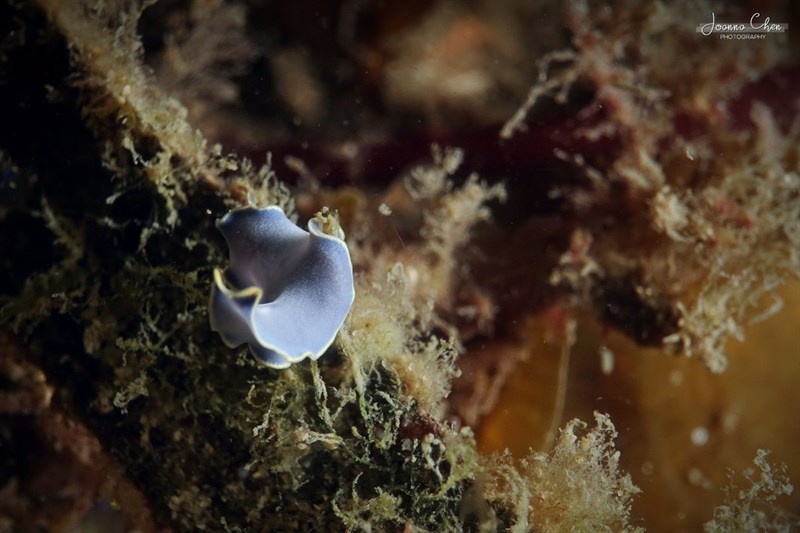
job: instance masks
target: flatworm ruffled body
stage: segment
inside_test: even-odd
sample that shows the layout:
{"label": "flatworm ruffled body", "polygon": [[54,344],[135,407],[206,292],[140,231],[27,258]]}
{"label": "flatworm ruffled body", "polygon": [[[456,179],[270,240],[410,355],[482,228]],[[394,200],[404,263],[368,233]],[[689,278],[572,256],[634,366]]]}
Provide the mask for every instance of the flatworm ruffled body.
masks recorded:
{"label": "flatworm ruffled body", "polygon": [[212,329],[219,332],[226,345],[233,348],[247,342],[252,354],[272,368],[284,368],[307,357],[316,360],[330,346],[343,323],[354,300],[353,270],[348,248],[342,239],[324,233],[316,219],[309,220],[308,233],[290,221],[278,206],[263,208],[247,207],[231,211],[216,224],[229,244],[230,266],[223,272],[216,268],[210,302],[210,321]]}

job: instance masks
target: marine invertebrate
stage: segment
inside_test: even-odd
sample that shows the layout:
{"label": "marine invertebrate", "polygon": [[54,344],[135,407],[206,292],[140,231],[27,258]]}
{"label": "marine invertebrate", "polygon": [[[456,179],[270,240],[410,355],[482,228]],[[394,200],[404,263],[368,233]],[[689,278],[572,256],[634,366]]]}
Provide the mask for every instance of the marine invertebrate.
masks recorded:
{"label": "marine invertebrate", "polygon": [[284,368],[307,357],[316,360],[332,343],[354,300],[353,269],[348,249],[343,240],[345,234],[337,227],[326,234],[327,225],[321,216],[310,220],[307,233],[289,220],[280,207],[270,206],[263,208],[246,207],[229,212],[217,224],[229,246],[231,265],[223,272],[216,268],[210,302],[210,321],[212,329],[219,332],[224,342],[231,348],[247,343],[254,356],[273,368]]}

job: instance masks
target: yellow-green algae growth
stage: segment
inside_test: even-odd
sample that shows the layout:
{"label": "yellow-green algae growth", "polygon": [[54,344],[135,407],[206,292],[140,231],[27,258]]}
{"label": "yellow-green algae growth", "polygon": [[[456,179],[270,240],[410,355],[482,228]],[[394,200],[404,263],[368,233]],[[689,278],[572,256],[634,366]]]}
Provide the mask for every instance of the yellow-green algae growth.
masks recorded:
{"label": "yellow-green algae growth", "polygon": [[[44,76],[51,108],[63,113],[68,130],[51,145],[53,162],[20,161],[15,180],[36,178],[36,186],[3,207],[53,237],[53,262],[44,264],[1,304],[0,321],[24,340],[32,355],[58,385],[73,392],[64,398],[89,425],[150,502],[157,521],[179,530],[325,530],[336,529],[491,530],[528,524],[527,510],[535,498],[523,477],[508,461],[478,457],[472,432],[444,420],[441,405],[455,373],[456,340],[432,333],[430,303],[415,297],[403,265],[384,256],[358,277],[356,304],[333,349],[319,363],[307,362],[279,372],[260,366],[242,350],[233,353],[208,329],[206,304],[212,268],[225,262],[225,249],[213,222],[231,207],[245,203],[276,204],[293,214],[293,199],[267,167],[257,168],[239,157],[223,155],[187,123],[182,105],[159,92],[140,62],[141,52],[134,27],[144,5],[44,2],[13,6],[15,32],[30,32],[21,43],[5,43],[10,61],[42,60],[45,49],[56,53],[61,69]],[[501,188],[481,186],[476,177],[455,190],[447,179],[455,152],[437,153],[433,166],[415,173],[420,195],[435,196],[440,207],[426,216],[428,250],[415,270],[416,283],[442,287],[447,284],[449,255],[467,239],[471,225],[490,216],[483,203],[502,196]],[[608,481],[619,486],[608,524],[625,525],[633,487],[625,476]],[[594,436],[610,447],[607,420]],[[603,471],[602,456],[585,456]],[[37,120],[34,109],[21,120]],[[365,261],[366,247],[353,253]],[[59,157],[76,163],[62,167]]]}
{"label": "yellow-green algae growth", "polygon": [[[188,121],[185,106],[162,92],[143,63],[136,23],[149,3],[40,0],[1,7],[9,31],[0,46],[5,72],[21,72],[24,64],[48,64],[34,76],[0,78],[9,123],[22,125],[13,140],[0,147],[4,184],[0,222],[40,248],[42,254],[4,262],[0,324],[15,334],[58,390],[57,401],[86,423],[147,499],[157,522],[182,531],[334,530],[617,531],[638,529],[628,512],[637,488],[620,466],[610,418],[596,413],[593,428],[577,420],[566,424],[550,453],[533,453],[518,462],[504,456],[480,457],[471,430],[446,419],[444,401],[458,372],[454,363],[463,345],[457,331],[436,310],[455,306],[450,291],[460,280],[455,258],[469,243],[474,227],[493,218],[488,204],[507,199],[506,189],[471,176],[456,186],[452,178],[464,155],[460,150],[433,148],[430,163],[411,170],[402,187],[420,209],[420,240],[403,244],[403,254],[371,238],[369,220],[357,209],[342,221],[358,271],[354,307],[332,350],[317,363],[305,362],[282,372],[263,368],[243,350],[229,351],[208,327],[207,302],[212,269],[226,263],[224,243],[213,222],[230,209],[244,204],[277,205],[297,220],[296,197],[271,170],[209,144]],[[671,306],[678,329],[668,339],[685,353],[700,355],[714,371],[725,368],[724,340],[739,333],[745,311],[796,270],[797,174],[779,170],[796,163],[796,155],[765,108],[754,108],[757,136],[699,140],[692,149],[707,155],[719,144],[747,158],[751,150],[775,156],[705,163],[724,178],[706,187],[680,188],[693,177],[682,152],[657,163],[651,154],[673,118],[663,105],[665,79],[690,80],[693,69],[628,69],[620,34],[604,40],[590,39],[592,24],[611,25],[604,15],[577,1],[570,9],[575,50],[541,59],[543,73],[555,62],[568,65],[561,73],[550,72],[503,131],[512,138],[541,94],[561,102],[576,79],[589,79],[609,91],[603,98],[615,102],[613,123],[625,133],[626,149],[610,168],[608,183],[597,180],[592,201],[601,209],[622,182],[628,202],[646,206],[647,230],[664,236],[669,245],[638,249],[627,240],[630,224],[612,221],[605,233],[587,231],[593,207],[577,215],[572,242],[588,242],[586,257],[566,254],[550,281],[568,289],[576,299],[591,301],[599,287],[632,271],[643,273],[640,298],[657,309]],[[764,475],[744,501],[719,508],[708,528],[752,523],[751,503],[789,490],[759,454],[756,463]],[[638,36],[649,47],[681,13],[645,5]],[[720,199],[753,208],[769,222],[742,236],[741,220],[732,215],[719,221]],[[704,70],[672,104],[696,105],[706,93],[717,94],[717,73]],[[775,64],[768,48],[745,59],[751,79]],[[673,280],[686,305],[653,297],[660,280]],[[687,262],[688,280],[669,269],[678,260]],[[33,105],[12,104],[24,94]],[[58,128],[40,127],[59,116]],[[712,230],[716,245],[704,247]],[[12,482],[3,489],[17,496]]]}

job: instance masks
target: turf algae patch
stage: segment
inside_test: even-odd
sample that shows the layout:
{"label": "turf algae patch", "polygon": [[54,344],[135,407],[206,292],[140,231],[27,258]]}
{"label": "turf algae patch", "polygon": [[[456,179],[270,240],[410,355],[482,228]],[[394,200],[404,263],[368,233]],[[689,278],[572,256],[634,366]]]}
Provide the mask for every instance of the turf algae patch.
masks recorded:
{"label": "turf algae patch", "polygon": [[[0,78],[0,111],[22,126],[2,131],[2,168],[19,187],[0,198],[0,222],[19,235],[8,241],[31,261],[0,261],[0,278],[21,281],[0,286],[0,324],[19,337],[56,390],[54,398],[74,409],[149,500],[156,521],[180,531],[487,529],[510,525],[529,510],[531,499],[485,492],[495,468],[523,480],[537,472],[494,465],[478,456],[471,430],[444,421],[442,405],[457,370],[458,339],[440,334],[453,329],[435,321],[434,312],[454,311],[447,292],[458,283],[451,257],[470,240],[473,225],[492,216],[485,203],[504,198],[503,189],[469,177],[460,188],[450,182],[452,152],[434,154],[435,165],[406,186],[407,193],[433,207],[422,215],[418,263],[406,269],[388,250],[378,259],[369,242],[360,250],[362,262],[373,266],[357,280],[355,309],[337,341],[320,362],[302,362],[281,373],[258,365],[243,350],[231,351],[208,327],[207,305],[213,267],[224,264],[225,248],[213,222],[233,207],[249,204],[279,206],[296,219],[293,198],[272,172],[210,145],[187,121],[183,105],[163,94],[142,64],[135,22],[149,3],[42,0],[33,4],[7,4],[0,19],[14,37],[2,42],[5,77]],[[580,451],[596,461],[606,489],[618,473],[608,440],[589,432]],[[563,481],[561,468],[545,472],[553,485]],[[441,310],[435,310],[425,294],[437,294]],[[25,75],[25,64],[50,65]],[[611,516],[612,525],[624,524],[625,514]],[[601,434],[611,434],[610,423],[602,422]],[[576,441],[565,438],[570,451]]]}
{"label": "turf algae patch", "polygon": [[[248,200],[281,205],[291,214],[291,198],[270,172],[209,147],[185,122],[179,104],[160,95],[138,62],[138,45],[132,29],[141,6],[104,8],[78,2],[64,8],[41,2],[42,10],[14,6],[4,22],[39,38],[9,44],[5,51],[9,69],[32,60],[59,66],[45,71],[49,79],[5,79],[3,109],[29,127],[4,140],[6,160],[29,189],[3,204],[3,221],[27,221],[14,230],[28,238],[25,251],[50,242],[29,272],[17,273],[18,262],[2,263],[11,279],[27,279],[2,293],[1,323],[15,331],[81,415],[150,501],[158,520],[179,530],[246,530],[380,526],[397,529],[411,523],[430,530],[444,523],[456,528],[461,495],[473,476],[476,459],[472,437],[422,413],[400,385],[397,372],[376,353],[374,365],[355,367],[340,355],[331,355],[321,367],[307,363],[280,375],[225,347],[208,328],[206,309],[212,266],[224,263],[224,248],[213,222],[229,208]],[[42,139],[37,127],[55,112],[62,115],[61,127]],[[45,82],[50,91],[29,91]],[[14,105],[26,93],[29,105]]]}

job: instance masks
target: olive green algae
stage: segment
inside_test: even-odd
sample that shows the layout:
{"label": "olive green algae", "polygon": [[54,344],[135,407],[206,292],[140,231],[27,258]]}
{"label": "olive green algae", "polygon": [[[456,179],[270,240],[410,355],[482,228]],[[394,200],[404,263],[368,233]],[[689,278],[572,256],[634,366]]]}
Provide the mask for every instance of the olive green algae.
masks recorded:
{"label": "olive green algae", "polygon": [[[125,33],[124,25],[136,12],[113,13],[124,28],[113,34],[78,7],[50,12],[53,26],[31,7],[15,6],[6,20],[22,41],[3,43],[7,74],[32,59],[51,66],[36,79],[3,79],[4,114],[25,125],[14,141],[4,134],[4,159],[17,188],[2,202],[4,232],[26,240],[25,253],[44,247],[46,259],[36,264],[4,263],[3,277],[25,282],[4,288],[0,321],[19,335],[121,463],[150,500],[161,520],[180,530],[318,529],[365,524],[392,529],[410,523],[422,528],[457,527],[462,496],[474,476],[477,458],[470,433],[453,429],[419,411],[390,365],[379,362],[358,368],[333,350],[318,365],[305,363],[279,373],[260,366],[243,352],[232,352],[209,330],[207,320],[208,287],[213,267],[225,263],[226,251],[213,222],[248,195],[260,202],[292,207],[290,197],[268,172],[209,148],[181,119],[180,105],[155,93],[137,61],[135,35]],[[36,125],[52,112],[62,116],[62,129],[43,139]],[[19,95],[33,87],[30,106],[18,106]]]}
{"label": "olive green algae", "polygon": [[[448,392],[457,353],[454,342],[434,336],[425,309],[412,301],[402,265],[358,278],[355,308],[335,346],[317,363],[307,361],[280,372],[262,367],[243,350],[230,351],[208,327],[207,306],[212,269],[225,264],[227,251],[213,223],[231,208],[249,202],[279,205],[292,214],[294,200],[270,171],[211,147],[186,121],[181,104],[160,94],[142,65],[135,24],[144,5],[42,2],[35,7],[17,2],[0,8],[6,37],[1,46],[0,109],[8,121],[0,138],[3,184],[0,209],[2,243],[19,256],[0,262],[0,324],[14,332],[59,389],[58,401],[72,404],[149,500],[158,521],[180,531],[336,530],[347,529],[490,530],[525,526],[537,488],[505,458],[487,462],[478,456],[471,431],[445,422],[437,406]],[[611,460],[614,434],[607,419],[580,442],[569,425],[560,449],[573,451],[573,459],[546,475],[569,481],[569,467],[590,461],[606,495],[590,493],[601,507],[607,498],[614,511],[597,519],[623,530],[634,487]],[[471,181],[459,201],[474,198],[475,219],[488,216],[481,205],[490,194]],[[427,375],[408,386],[422,362]],[[584,516],[578,523],[588,527],[598,521]],[[32,73],[24,66],[31,64],[47,66]],[[579,443],[595,455],[582,456]]]}

